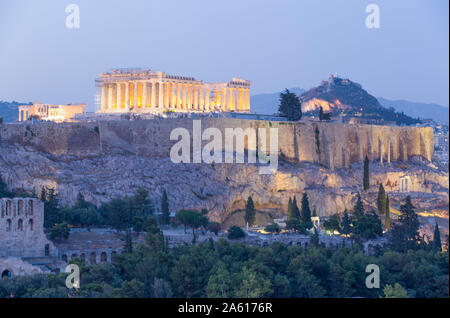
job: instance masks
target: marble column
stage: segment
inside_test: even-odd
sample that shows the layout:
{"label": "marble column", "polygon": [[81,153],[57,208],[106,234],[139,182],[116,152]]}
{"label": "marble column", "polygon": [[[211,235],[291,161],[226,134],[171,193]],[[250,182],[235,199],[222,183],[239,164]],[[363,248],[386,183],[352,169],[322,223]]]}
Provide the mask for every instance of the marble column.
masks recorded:
{"label": "marble column", "polygon": [[121,108],[121,98],[122,100],[121,91],[121,83],[117,83],[116,85],[117,89],[116,104],[116,108],[119,109]]}
{"label": "marble column", "polygon": [[204,106],[204,90],[202,85],[201,84],[199,91],[199,107],[201,111],[204,111],[205,107]]}
{"label": "marble column", "polygon": [[240,107],[239,109],[241,112],[244,108],[243,90],[241,87],[239,90],[239,103]]}
{"label": "marble column", "polygon": [[125,85],[125,107],[126,111],[129,111],[130,109],[130,102],[129,93],[130,87],[129,82],[126,82]]}
{"label": "marble column", "polygon": [[198,110],[199,106],[198,108],[198,96],[199,98],[198,89],[198,85],[194,85],[193,88],[194,88],[193,97],[194,97],[193,106],[194,110]]}
{"label": "marble column", "polygon": [[235,90],[234,88],[230,88],[230,96],[231,100],[230,107],[231,110],[236,110],[235,97]]}
{"label": "marble column", "polygon": [[164,105],[165,109],[168,109],[169,107],[169,101],[170,103],[169,94],[169,84],[170,83],[166,82],[164,84]]}
{"label": "marble column", "polygon": [[134,111],[138,110],[137,109],[138,101],[138,83],[136,80],[134,83],[134,92],[133,101],[134,99],[133,103]]}
{"label": "marble column", "polygon": [[205,109],[209,111],[210,109],[210,91],[208,88],[205,93],[206,93],[205,96]]}
{"label": "marble column", "polygon": [[113,93],[112,84],[109,84],[107,90],[108,88],[108,110],[112,110],[113,104],[112,106],[113,97]]}
{"label": "marble column", "polygon": [[186,86],[183,82],[181,85],[181,99],[182,109],[186,109]]}
{"label": "marble column", "polygon": [[151,107],[154,108],[156,107],[156,82],[151,82]]}
{"label": "marble column", "polygon": [[171,82],[169,87],[170,91],[170,106],[173,110],[174,109],[176,108],[175,97],[176,97],[175,92],[175,84]]}
{"label": "marble column", "polygon": [[143,91],[142,108],[147,108],[148,102],[148,94],[147,90],[148,92],[147,82],[143,82],[142,85]]}
{"label": "marble column", "polygon": [[223,111],[229,111],[229,110],[227,106],[227,89],[225,88],[222,92],[222,96],[221,107]]}
{"label": "marble column", "polygon": [[192,86],[189,84],[185,85],[188,87],[186,87],[187,95],[187,105],[186,109],[191,109],[192,107]]}
{"label": "marble column", "polygon": [[246,89],[246,111],[250,111],[250,94],[249,89]]}
{"label": "marble column", "polygon": [[158,82],[158,87],[159,85],[158,92],[158,108],[163,109],[163,84],[162,82]]}
{"label": "marble column", "polygon": [[103,83],[101,87],[102,92],[101,95],[101,109],[102,111],[106,109],[106,85]]}
{"label": "marble column", "polygon": [[176,97],[175,101],[176,105],[176,109],[181,109],[181,101],[180,88],[180,84],[178,83],[175,84],[176,88]]}

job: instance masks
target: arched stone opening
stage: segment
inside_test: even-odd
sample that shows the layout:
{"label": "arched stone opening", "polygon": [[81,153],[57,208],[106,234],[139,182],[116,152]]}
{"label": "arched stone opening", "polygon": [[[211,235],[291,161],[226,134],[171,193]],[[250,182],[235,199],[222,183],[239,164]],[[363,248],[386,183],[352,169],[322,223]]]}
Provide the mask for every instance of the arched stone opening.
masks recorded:
{"label": "arched stone opening", "polygon": [[96,253],[94,252],[93,251],[90,255],[89,262],[90,260],[90,264],[96,264]]}
{"label": "arched stone opening", "polygon": [[12,227],[12,223],[11,219],[8,219],[6,225],[6,230],[7,232],[11,232]]}
{"label": "arched stone opening", "polygon": [[18,216],[20,216],[24,214],[24,204],[23,200],[18,200]]}
{"label": "arched stone opening", "polygon": [[6,216],[10,216],[12,215],[11,210],[12,204],[10,200],[7,200],[6,203]]}
{"label": "arched stone opening", "polygon": [[18,220],[18,225],[17,227],[18,231],[23,231],[23,220],[21,219]]}
{"label": "arched stone opening", "polygon": [[67,262],[68,260],[68,258],[66,254],[63,254],[61,258],[64,262]]}
{"label": "arched stone opening", "polygon": [[101,254],[100,261],[103,262],[107,262],[107,254],[106,252],[102,252]]}
{"label": "arched stone opening", "polygon": [[30,219],[28,223],[29,223],[29,230],[32,231],[34,230],[34,223],[33,219]]}
{"label": "arched stone opening", "polygon": [[29,200],[29,212],[31,216],[33,216],[34,210],[34,204],[33,200]]}
{"label": "arched stone opening", "polygon": [[6,269],[3,272],[2,270],[1,278],[11,278],[12,276],[12,274],[10,270]]}

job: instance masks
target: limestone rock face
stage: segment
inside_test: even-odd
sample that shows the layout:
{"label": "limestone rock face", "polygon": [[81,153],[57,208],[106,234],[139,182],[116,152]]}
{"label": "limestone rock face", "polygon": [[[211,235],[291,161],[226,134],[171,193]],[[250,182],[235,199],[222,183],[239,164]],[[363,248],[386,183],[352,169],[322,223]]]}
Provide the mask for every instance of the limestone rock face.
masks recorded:
{"label": "limestone rock face", "polygon": [[[79,192],[89,201],[98,205],[113,198],[133,195],[139,187],[145,187],[158,210],[163,189],[167,191],[171,210],[176,211],[183,208],[208,209],[210,220],[221,222],[233,212],[244,208],[247,197],[252,196],[257,209],[271,211],[277,214],[285,213],[289,197],[297,196],[297,201],[301,201],[301,196],[305,191],[309,194],[311,207],[316,209],[318,214],[324,216],[352,209],[356,192],[361,190],[363,170],[361,160],[366,153],[371,159],[371,181],[376,192],[378,182],[391,183],[392,187],[385,187],[388,192],[398,192],[398,177],[405,175],[410,175],[412,191],[418,191],[438,196],[437,201],[448,201],[448,173],[433,168],[426,160],[432,156],[433,136],[431,128],[367,126],[332,124],[293,124],[231,119],[202,119],[202,128],[215,127],[222,131],[228,127],[278,128],[279,148],[284,157],[280,159],[277,171],[272,175],[259,175],[259,167],[254,164],[237,164],[173,163],[169,157],[170,148],[176,141],[170,141],[170,133],[174,127],[183,127],[192,132],[192,119],[113,121],[106,122],[66,124],[42,123],[34,125],[0,125],[0,169],[2,177],[10,187],[39,193],[42,186],[55,188],[63,205],[73,205]],[[391,164],[386,164],[388,147]],[[384,159],[382,166],[379,162],[380,156]]]}

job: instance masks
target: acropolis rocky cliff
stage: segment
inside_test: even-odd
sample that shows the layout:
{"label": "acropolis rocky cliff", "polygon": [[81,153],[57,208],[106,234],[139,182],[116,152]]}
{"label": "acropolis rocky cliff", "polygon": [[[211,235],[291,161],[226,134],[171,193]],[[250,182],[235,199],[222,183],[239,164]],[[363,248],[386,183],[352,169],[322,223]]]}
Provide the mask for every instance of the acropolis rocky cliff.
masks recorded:
{"label": "acropolis rocky cliff", "polygon": [[278,128],[280,159],[278,170],[274,175],[259,175],[257,166],[250,164],[174,164],[169,157],[170,149],[175,142],[170,140],[170,132],[177,127],[183,127],[192,132],[192,118],[171,119],[102,121],[79,123],[48,123],[0,125],[0,167],[3,178],[11,187],[39,193],[41,186],[56,187],[62,204],[72,205],[80,191],[89,200],[97,204],[118,197],[130,196],[140,187],[145,187],[158,207],[163,189],[167,189],[171,209],[175,211],[182,208],[207,208],[212,220],[223,221],[236,210],[242,209],[248,196],[253,195],[256,207],[276,216],[285,212],[289,197],[307,191],[312,205],[320,215],[326,215],[352,208],[355,193],[361,189],[362,175],[362,161],[367,154],[371,162],[371,182],[376,190],[378,182],[388,184],[386,190],[393,193],[398,192],[398,179],[407,174],[410,179],[410,190],[436,196],[436,200],[448,204],[448,173],[440,171],[430,161],[433,155],[433,128],[359,125],[311,122],[299,123],[277,122],[223,118],[218,119],[206,118],[201,120],[202,129],[216,127],[223,131],[225,127]]}

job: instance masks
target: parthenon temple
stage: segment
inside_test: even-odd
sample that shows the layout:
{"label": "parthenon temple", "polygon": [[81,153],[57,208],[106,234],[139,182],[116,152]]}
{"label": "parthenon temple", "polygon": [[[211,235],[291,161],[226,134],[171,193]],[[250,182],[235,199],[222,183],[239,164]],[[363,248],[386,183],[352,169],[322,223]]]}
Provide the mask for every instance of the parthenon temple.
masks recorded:
{"label": "parthenon temple", "polygon": [[250,81],[234,78],[230,82],[206,83],[191,77],[169,75],[165,73],[148,69],[116,69],[110,72],[100,74],[96,81],[98,89],[99,113],[122,112],[241,112],[250,112]]}

